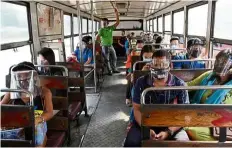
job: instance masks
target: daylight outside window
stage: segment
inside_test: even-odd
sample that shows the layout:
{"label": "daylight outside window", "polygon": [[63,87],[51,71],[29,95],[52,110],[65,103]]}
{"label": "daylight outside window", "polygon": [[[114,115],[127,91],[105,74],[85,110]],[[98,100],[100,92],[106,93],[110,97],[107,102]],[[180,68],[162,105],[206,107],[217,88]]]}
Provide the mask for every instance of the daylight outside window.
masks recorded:
{"label": "daylight outside window", "polygon": [[174,13],[173,18],[173,33],[176,34],[184,34],[184,11],[182,11]]}

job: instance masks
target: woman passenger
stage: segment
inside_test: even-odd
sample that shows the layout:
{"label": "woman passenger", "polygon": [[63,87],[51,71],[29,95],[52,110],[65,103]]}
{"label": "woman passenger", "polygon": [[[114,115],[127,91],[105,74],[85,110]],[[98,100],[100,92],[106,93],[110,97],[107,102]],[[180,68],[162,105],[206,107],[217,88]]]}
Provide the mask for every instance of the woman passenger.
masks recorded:
{"label": "woman passenger", "polygon": [[[200,76],[194,80],[190,82],[187,82],[188,86],[199,86],[199,85],[203,86],[224,85],[232,85],[232,49],[225,49],[227,50],[220,51],[216,57],[216,59],[213,70],[205,73]],[[232,89],[219,89],[214,91],[212,90],[199,90],[197,91],[192,99],[190,97],[190,101],[191,103],[202,104],[232,104]],[[191,137],[195,140],[205,140],[203,141],[215,140],[215,138],[213,137],[209,128],[199,127],[190,127],[185,130],[191,135],[195,135],[198,137]]]}
{"label": "woman passenger", "polygon": [[[52,49],[50,48],[44,47],[43,49],[38,52],[38,56],[37,61],[38,65],[56,65],[55,59],[55,55]],[[39,67],[38,70],[39,68],[39,73],[43,75],[52,75],[50,76],[58,75],[62,76],[63,74],[62,70],[60,68],[52,67],[47,68],[49,67],[42,68],[44,67]]]}
{"label": "woman passenger", "polygon": [[[43,148],[46,144],[47,139],[46,135],[47,131],[47,124],[46,122],[52,118],[53,114],[52,94],[51,94],[50,90],[46,88],[39,85],[40,80],[39,79],[36,69],[32,63],[28,62],[22,62],[12,68],[11,79],[11,88],[13,89],[17,89],[26,90],[32,93],[34,97],[33,99],[34,103],[35,113],[39,114],[35,117],[35,134],[35,142],[36,146],[43,146]],[[26,94],[22,93],[6,93],[6,94],[0,104],[5,104],[24,105],[28,105],[30,101],[29,97]],[[20,129],[15,129],[8,131],[1,131],[1,138],[4,139],[23,139],[23,135],[21,135],[23,128],[18,128]]]}

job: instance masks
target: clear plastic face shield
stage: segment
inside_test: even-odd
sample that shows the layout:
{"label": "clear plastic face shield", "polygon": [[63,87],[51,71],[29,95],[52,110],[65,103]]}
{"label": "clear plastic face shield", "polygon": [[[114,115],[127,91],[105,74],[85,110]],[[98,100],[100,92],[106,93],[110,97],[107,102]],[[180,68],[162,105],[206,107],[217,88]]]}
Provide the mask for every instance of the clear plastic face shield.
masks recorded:
{"label": "clear plastic face shield", "polygon": [[[40,65],[49,65],[49,62],[41,55],[40,54],[37,58],[37,64]],[[46,67],[47,68],[42,67],[38,67],[39,72],[40,71],[44,71],[49,69]]]}
{"label": "clear plastic face shield", "polygon": [[[32,70],[26,70],[28,71],[23,71],[11,72],[11,89],[18,89],[28,91],[31,93],[32,93],[33,97],[39,96],[40,81],[39,80],[38,73],[36,71]],[[11,93],[11,99],[18,99],[25,98],[29,97],[29,95],[25,93]]]}
{"label": "clear plastic face shield", "polygon": [[232,69],[231,70],[232,64],[232,57],[228,58],[229,57],[221,57],[217,59],[216,60],[214,66],[213,72],[214,71],[217,75],[221,76],[225,76],[229,73],[230,73]]}
{"label": "clear plastic face shield", "polygon": [[170,61],[168,59],[164,58],[156,58],[158,59],[153,59],[152,62],[150,69],[152,78],[155,79],[161,80],[167,78],[168,76],[168,75],[170,68]]}
{"label": "clear plastic face shield", "polygon": [[201,53],[203,48],[202,45],[195,45],[191,46],[188,50],[188,54],[192,57],[195,58],[199,57],[199,56]]}
{"label": "clear plastic face shield", "polygon": [[154,53],[150,52],[147,52],[143,53],[143,61],[151,62],[152,60],[152,54]]}

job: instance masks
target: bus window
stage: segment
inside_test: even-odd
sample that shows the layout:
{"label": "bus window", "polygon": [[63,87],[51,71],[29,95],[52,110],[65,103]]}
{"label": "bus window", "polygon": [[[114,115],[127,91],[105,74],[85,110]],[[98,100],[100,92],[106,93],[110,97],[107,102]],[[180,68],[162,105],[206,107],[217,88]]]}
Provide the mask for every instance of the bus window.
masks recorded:
{"label": "bus window", "polygon": [[74,37],[74,47],[76,50],[77,45],[78,47],[79,41],[79,36],[75,36],[77,37]]}
{"label": "bus window", "polygon": [[74,26],[73,30],[74,28],[74,34],[78,34],[79,33],[78,30],[78,23],[79,21],[77,17],[76,18],[75,16],[73,21],[74,21],[73,25],[74,23],[73,28]]}
{"label": "bus window", "polygon": [[96,21],[93,21],[93,32],[97,31],[96,30]]}
{"label": "bus window", "polygon": [[165,31],[171,31],[171,15],[169,14],[170,15],[166,15],[165,18]]}
{"label": "bus window", "polygon": [[29,40],[28,21],[27,14],[27,10],[26,6],[19,5],[10,3],[4,2],[1,1],[1,11],[0,9],[1,15],[1,44],[9,43],[14,42],[27,41]]}
{"label": "bus window", "polygon": [[87,19],[82,18],[82,33],[87,33]]}
{"label": "bus window", "polygon": [[99,22],[97,22],[97,30],[96,31],[100,30],[99,29]]}
{"label": "bus window", "polygon": [[156,32],[157,32],[157,20],[155,19],[153,19],[153,31]]}
{"label": "bus window", "polygon": [[149,21],[146,21],[146,27],[147,25],[146,29],[148,32],[150,28],[149,27]]}
{"label": "bus window", "polygon": [[232,49],[232,45],[223,44],[219,43],[213,43],[213,58],[216,58],[216,56],[221,50],[228,49],[228,48]]}
{"label": "bus window", "polygon": [[24,61],[30,61],[31,63],[31,56],[30,49],[30,45],[25,45],[27,46],[20,47],[13,49],[9,49],[1,51],[0,52],[0,65],[1,69],[0,78],[0,88],[5,88],[5,76],[9,73],[9,69],[12,65],[17,64]]}
{"label": "bus window", "polygon": [[88,19],[88,33],[91,33],[92,31],[92,20]]}
{"label": "bus window", "polygon": [[158,32],[163,32],[163,17],[162,16],[158,18]]}
{"label": "bus window", "polygon": [[70,35],[71,35],[71,16],[69,15],[64,15],[64,34],[65,36]]}
{"label": "bus window", "polygon": [[152,32],[153,32],[152,28],[153,30],[152,18],[150,21],[150,25],[149,23],[150,27],[149,31]]}
{"label": "bus window", "polygon": [[[71,50],[72,52],[71,47],[71,38],[65,38],[64,40],[65,48],[65,52],[66,58],[71,55]],[[58,56],[59,58],[59,53]],[[74,45],[74,47],[75,47],[75,46]]]}
{"label": "bus window", "polygon": [[184,32],[183,28],[184,30],[184,11],[182,11],[174,13],[173,18],[173,33],[176,34],[183,34]]}
{"label": "bus window", "polygon": [[230,0],[220,0],[216,2],[215,22],[214,35],[215,38],[219,38],[232,40],[232,33],[231,35],[232,29],[232,21],[231,16],[227,16],[231,14],[232,14],[232,1]]}
{"label": "bus window", "polygon": [[204,4],[206,5],[197,6],[199,7],[190,8],[188,12],[188,35],[189,35],[206,36],[207,22],[207,16],[208,8],[208,4]]}

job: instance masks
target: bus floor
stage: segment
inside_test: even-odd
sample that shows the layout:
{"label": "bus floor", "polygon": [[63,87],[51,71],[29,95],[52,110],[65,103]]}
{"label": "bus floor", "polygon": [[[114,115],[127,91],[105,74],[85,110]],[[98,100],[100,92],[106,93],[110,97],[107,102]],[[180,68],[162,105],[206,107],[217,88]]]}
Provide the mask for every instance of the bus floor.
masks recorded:
{"label": "bus floor", "polygon": [[79,120],[79,124],[80,126],[76,128],[72,128],[72,138],[71,136],[72,141],[70,146],[74,147],[78,146],[87,147],[121,147],[124,141],[126,134],[126,129],[129,119],[129,114],[130,108],[125,105],[125,98],[126,84],[127,82],[125,78],[125,67],[123,67],[123,61],[120,60],[118,63],[119,69],[122,72],[119,74],[113,74],[113,76],[105,76],[99,95],[95,94],[89,96],[87,93],[87,98],[88,112],[90,116],[89,118],[81,117]]}

